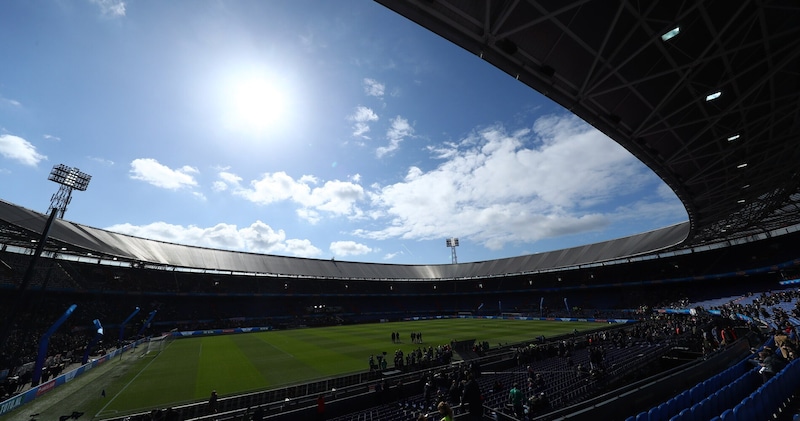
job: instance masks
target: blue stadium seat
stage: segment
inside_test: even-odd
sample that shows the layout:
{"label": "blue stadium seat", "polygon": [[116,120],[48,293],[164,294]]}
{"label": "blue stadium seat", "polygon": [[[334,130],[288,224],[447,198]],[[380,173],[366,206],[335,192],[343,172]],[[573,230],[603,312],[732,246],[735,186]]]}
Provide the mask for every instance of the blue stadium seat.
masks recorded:
{"label": "blue stadium seat", "polygon": [[765,405],[767,398],[764,389],[759,389],[751,395],[753,401],[754,413],[758,419],[767,419],[769,414],[771,415],[772,411],[768,410],[767,406]]}
{"label": "blue stadium seat", "polygon": [[690,409],[691,418],[689,419],[695,420],[699,420],[703,418],[702,415],[701,411],[702,413],[701,403],[695,403]]}
{"label": "blue stadium seat", "polygon": [[689,421],[691,418],[691,409],[689,408],[685,408],[677,415],[671,418],[670,421]]}
{"label": "blue stadium seat", "polygon": [[667,401],[667,412],[670,417],[679,413],[681,409],[685,408],[690,405],[680,403],[682,402],[681,396],[683,396],[687,402],[688,400],[688,392],[685,396],[682,392],[677,398],[673,398]]}
{"label": "blue stadium seat", "polygon": [[721,405],[724,398],[724,391],[719,390],[712,394],[709,398],[709,408],[708,410],[711,415],[719,415],[723,409]]}
{"label": "blue stadium seat", "polygon": [[[664,402],[666,403],[663,403],[658,406],[660,415],[659,416],[659,421],[667,421],[669,417],[673,415],[673,414],[674,413],[670,412],[670,407],[668,402]],[[651,421],[653,421],[652,418]]]}
{"label": "blue stadium seat", "polygon": [[739,404],[734,407],[734,412],[738,421],[738,419],[745,420],[753,420],[757,418],[754,409],[753,400],[751,396],[747,396]]}
{"label": "blue stadium seat", "polygon": [[676,407],[671,411],[674,413],[678,413],[682,410],[687,408],[690,406],[691,400],[690,390],[685,390],[680,394],[679,394],[677,398]]}
{"label": "blue stadium seat", "polygon": [[648,420],[651,421],[662,421],[660,414],[661,414],[659,407],[652,407],[648,412]]}
{"label": "blue stadium seat", "polygon": [[[697,384],[690,389],[690,398],[691,396],[690,403],[691,405],[698,403],[704,398],[703,393],[703,391],[700,384]],[[687,408],[689,407],[687,404]]]}

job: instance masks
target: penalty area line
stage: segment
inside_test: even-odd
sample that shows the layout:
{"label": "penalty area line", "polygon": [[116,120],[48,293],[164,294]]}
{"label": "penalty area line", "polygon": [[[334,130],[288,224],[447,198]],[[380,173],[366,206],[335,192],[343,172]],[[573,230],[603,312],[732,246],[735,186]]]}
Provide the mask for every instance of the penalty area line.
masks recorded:
{"label": "penalty area line", "polygon": [[[118,392],[109,400],[109,402],[100,409],[95,416],[95,418],[99,417],[103,413],[105,412],[106,408],[114,402],[116,398],[122,394],[145,370],[160,356],[160,352],[144,367]],[[112,411],[115,412],[120,412],[118,411]]]}

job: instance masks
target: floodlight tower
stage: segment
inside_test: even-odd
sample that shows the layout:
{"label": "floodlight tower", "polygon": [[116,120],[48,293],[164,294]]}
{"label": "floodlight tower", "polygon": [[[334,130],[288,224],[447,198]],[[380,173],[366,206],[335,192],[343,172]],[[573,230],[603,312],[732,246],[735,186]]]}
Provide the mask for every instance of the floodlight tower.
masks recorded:
{"label": "floodlight tower", "polygon": [[49,213],[56,209],[58,213],[58,217],[62,219],[71,200],[71,195],[73,190],[84,191],[86,190],[91,179],[91,176],[82,172],[77,168],[70,167],[62,164],[54,165],[48,179],[61,185],[58,192],[51,197],[51,203],[47,213]]}
{"label": "floodlight tower", "polygon": [[457,264],[457,261],[456,248],[459,244],[459,239],[454,237],[446,239],[446,246],[450,248],[451,248],[451,263],[453,264]]}
{"label": "floodlight tower", "polygon": [[[17,289],[17,296],[12,305],[8,307],[5,315],[0,315],[0,344],[6,343],[13,321],[26,311],[30,303],[30,295],[28,289],[33,277],[37,262],[43,252],[48,240],[50,230],[57,213],[62,218],[71,199],[71,193],[73,189],[85,191],[91,178],[88,174],[82,173],[77,169],[60,164],[53,167],[48,179],[61,185],[58,192],[51,199],[51,204],[48,210],[49,215],[32,255],[25,273]],[[65,319],[75,309],[71,309],[65,315]],[[54,329],[59,326],[54,325]]]}

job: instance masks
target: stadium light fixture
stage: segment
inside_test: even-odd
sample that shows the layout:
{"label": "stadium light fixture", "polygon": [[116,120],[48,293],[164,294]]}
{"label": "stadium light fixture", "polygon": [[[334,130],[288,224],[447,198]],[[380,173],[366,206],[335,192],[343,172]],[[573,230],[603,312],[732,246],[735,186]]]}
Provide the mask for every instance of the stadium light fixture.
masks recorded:
{"label": "stadium light fixture", "polygon": [[680,28],[681,27],[677,26],[676,27],[672,29],[661,35],[662,42],[663,41],[667,41],[673,38],[679,34],[680,32]]}
{"label": "stadium light fixture", "polygon": [[742,163],[736,166],[737,169],[742,169],[748,166],[748,164],[746,163]]}
{"label": "stadium light fixture", "polygon": [[728,142],[734,141],[740,138],[740,134],[734,134],[736,135],[729,136],[727,139]]}
{"label": "stadium light fixture", "polygon": [[706,96],[706,101],[708,102],[714,100],[718,98],[722,95],[722,93],[721,91],[717,91],[715,92],[710,94]]}
{"label": "stadium light fixture", "polygon": [[47,213],[51,213],[56,208],[59,218],[63,218],[65,211],[66,213],[67,206],[71,201],[72,190],[85,191],[87,188],[92,176],[82,172],[77,168],[70,167],[63,164],[59,164],[54,166],[47,180],[52,181],[60,185],[58,192],[51,197],[51,203]]}
{"label": "stadium light fixture", "polygon": [[453,264],[457,264],[456,246],[457,248],[459,244],[459,239],[454,237],[453,237],[446,239],[446,246],[450,248],[451,248],[451,263]]}

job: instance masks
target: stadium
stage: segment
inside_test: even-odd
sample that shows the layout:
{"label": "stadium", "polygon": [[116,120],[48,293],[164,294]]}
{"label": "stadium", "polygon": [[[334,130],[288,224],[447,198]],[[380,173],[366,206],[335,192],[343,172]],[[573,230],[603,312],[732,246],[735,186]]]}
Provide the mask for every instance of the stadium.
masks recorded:
{"label": "stadium", "polygon": [[[800,145],[800,6],[791,1],[695,2],[516,1],[378,0],[381,4],[482,59],[521,82],[520,89],[535,89],[603,132],[644,163],[673,190],[686,209],[689,221],[610,241],[504,259],[436,265],[400,265],[277,256],[180,245],[124,235],[63,220],[0,200],[0,286],[3,295],[1,419],[210,420],[389,420],[438,419],[438,401],[452,405],[455,419],[790,420],[799,411],[795,327],[800,324],[797,289],[800,233]],[[524,405],[518,407],[508,399],[511,388],[523,391]],[[787,360],[774,372],[764,371],[766,358]],[[468,394],[478,388],[479,401]]]}

